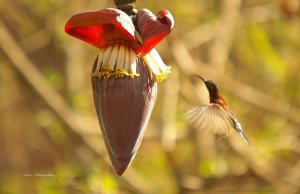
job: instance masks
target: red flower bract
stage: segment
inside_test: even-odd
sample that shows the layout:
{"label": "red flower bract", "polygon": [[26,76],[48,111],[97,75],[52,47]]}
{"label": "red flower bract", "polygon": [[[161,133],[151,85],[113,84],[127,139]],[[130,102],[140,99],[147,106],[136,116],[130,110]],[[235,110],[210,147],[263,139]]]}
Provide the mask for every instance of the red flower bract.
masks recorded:
{"label": "red flower bract", "polygon": [[158,16],[154,16],[149,10],[143,9],[138,11],[133,23],[131,18],[122,11],[117,9],[109,8],[98,11],[82,13],[75,15],[66,23],[65,30],[68,34],[99,48],[99,54],[94,63],[92,71],[92,77],[93,93],[95,105],[99,122],[109,156],[116,171],[120,175],[125,171],[135,156],[141,142],[146,127],[150,118],[155,102],[157,94],[157,82],[165,79],[170,71],[170,67],[166,66],[154,48],[171,31],[174,22],[171,14],[166,10],[159,11]]}
{"label": "red flower bract", "polygon": [[[154,48],[159,42],[169,34],[174,24],[174,20],[171,14],[165,9],[161,10],[156,18],[148,9],[142,9],[137,12],[137,30],[134,26],[130,17],[120,10],[112,8],[107,8],[99,11],[82,13],[72,16],[66,24],[65,29],[67,33],[92,45],[101,48],[114,41],[124,41],[132,47],[137,53],[141,53],[144,55]],[[135,37],[135,30],[139,32],[142,38],[143,44],[139,45],[138,41]]]}
{"label": "red flower bract", "polygon": [[146,54],[148,52],[153,48],[164,38],[165,38],[172,28],[174,23],[172,15],[165,9],[162,10],[158,12],[157,16],[158,15],[157,19],[148,9],[141,9],[137,14],[137,21],[138,31],[141,35],[143,40],[144,47],[142,50],[142,54]]}
{"label": "red flower bract", "polygon": [[134,34],[135,28],[130,17],[123,12],[117,9],[109,8],[98,11],[82,13],[75,15],[67,22],[65,26],[65,30],[67,33],[92,45],[101,48],[105,47],[113,41],[124,41],[132,47],[132,48],[137,49],[138,47],[138,43],[135,39]]}

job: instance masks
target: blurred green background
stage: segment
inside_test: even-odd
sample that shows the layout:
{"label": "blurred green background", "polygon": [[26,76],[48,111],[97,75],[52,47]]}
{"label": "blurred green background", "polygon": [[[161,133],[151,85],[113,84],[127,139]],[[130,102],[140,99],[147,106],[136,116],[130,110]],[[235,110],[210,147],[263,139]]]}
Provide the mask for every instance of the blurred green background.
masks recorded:
{"label": "blurred green background", "polygon": [[[114,7],[113,0],[0,0],[0,194],[39,194],[124,193],[185,193],[189,194],[204,193],[257,194],[286,193],[300,193],[300,65],[300,13],[298,0],[191,0],[187,1],[173,0],[141,0],[136,4],[137,8],[147,8],[156,13],[159,9],[166,8],[171,11],[175,19],[175,26],[171,34],[157,48],[165,62],[172,67],[172,73],[168,79],[159,84],[158,98],[143,141],[134,161],[124,175],[119,177],[114,173],[106,152],[98,124],[93,104],[90,75],[93,62],[98,53],[96,49],[65,34],[63,29],[66,21],[74,14],[86,11]],[[193,77],[194,73],[215,81],[219,86],[225,98],[235,112],[251,142],[252,146],[246,146],[236,133],[217,140],[211,135],[190,127],[185,119],[184,113],[193,106],[208,103],[208,94],[201,82]]]}

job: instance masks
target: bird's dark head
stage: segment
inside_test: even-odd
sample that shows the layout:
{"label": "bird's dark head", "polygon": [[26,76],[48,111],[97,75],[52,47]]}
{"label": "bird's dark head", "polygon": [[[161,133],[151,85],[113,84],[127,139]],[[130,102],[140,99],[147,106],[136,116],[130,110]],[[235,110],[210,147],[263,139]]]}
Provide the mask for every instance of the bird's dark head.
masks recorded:
{"label": "bird's dark head", "polygon": [[210,80],[207,80],[204,82],[210,94],[217,94],[218,93],[218,89],[215,83],[214,82]]}
{"label": "bird's dark head", "polygon": [[212,103],[216,103],[219,98],[219,91],[216,84],[213,81],[205,79],[198,75],[194,75],[197,77],[201,79],[205,84],[208,90],[210,98],[210,102]]}

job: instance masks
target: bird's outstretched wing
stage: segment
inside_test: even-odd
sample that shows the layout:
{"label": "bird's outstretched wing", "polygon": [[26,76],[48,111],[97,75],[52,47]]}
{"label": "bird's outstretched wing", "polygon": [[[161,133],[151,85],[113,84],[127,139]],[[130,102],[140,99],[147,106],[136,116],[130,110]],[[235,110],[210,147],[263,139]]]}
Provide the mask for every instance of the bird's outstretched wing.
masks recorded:
{"label": "bird's outstretched wing", "polygon": [[231,130],[234,126],[232,121],[228,114],[220,105],[216,104],[211,104],[203,106],[198,106],[193,108],[186,113],[186,116],[188,120],[192,126],[201,130],[207,130],[207,131],[217,135],[226,136],[230,134]]}

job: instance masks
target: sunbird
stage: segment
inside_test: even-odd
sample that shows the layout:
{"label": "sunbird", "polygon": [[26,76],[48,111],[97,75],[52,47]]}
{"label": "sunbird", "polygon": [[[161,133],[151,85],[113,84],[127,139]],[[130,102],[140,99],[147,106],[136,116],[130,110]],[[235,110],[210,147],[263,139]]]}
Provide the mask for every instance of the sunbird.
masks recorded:
{"label": "sunbird", "polygon": [[204,82],[207,89],[209,93],[209,97],[210,103],[207,105],[197,106],[193,108],[186,113],[187,118],[193,126],[202,130],[206,130],[215,134],[219,136],[226,136],[230,134],[232,128],[238,132],[246,144],[249,144],[249,141],[245,134],[239,121],[235,117],[231,109],[225,101],[221,95],[219,90],[217,86],[213,81],[205,79],[198,75],[194,75],[199,78]]}

